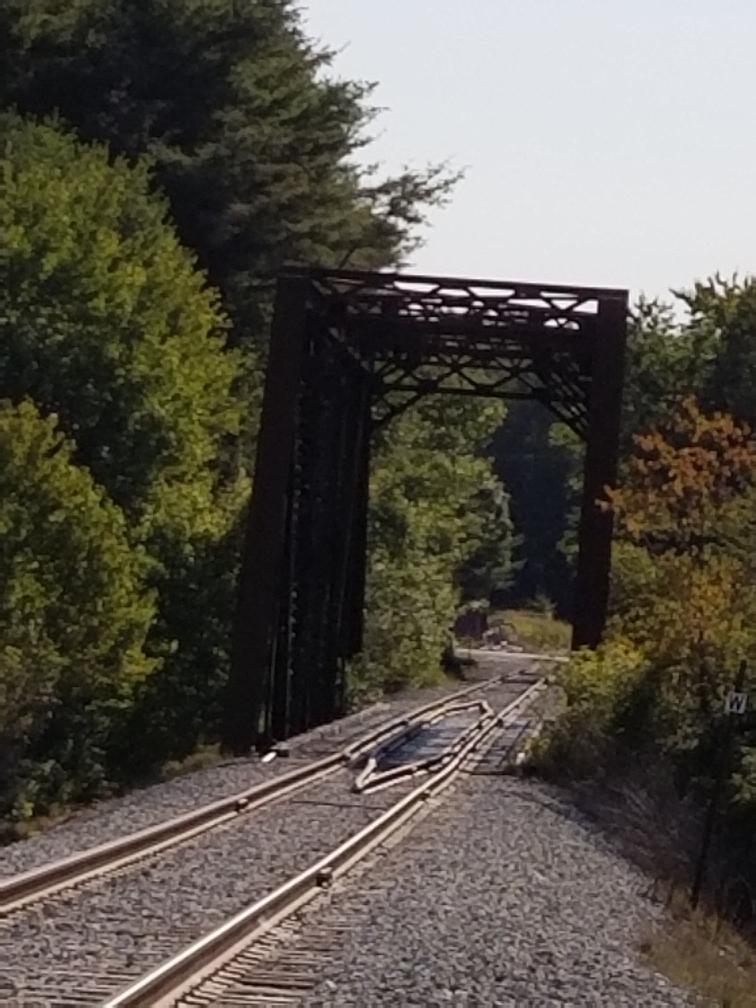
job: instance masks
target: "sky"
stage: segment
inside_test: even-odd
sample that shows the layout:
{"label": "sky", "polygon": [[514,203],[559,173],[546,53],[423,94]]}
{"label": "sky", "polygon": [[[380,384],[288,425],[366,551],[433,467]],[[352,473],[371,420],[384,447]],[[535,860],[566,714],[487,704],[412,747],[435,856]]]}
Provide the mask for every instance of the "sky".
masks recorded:
{"label": "sky", "polygon": [[301,0],[309,34],[339,51],[333,65],[336,76],[378,82],[373,102],[387,109],[375,125],[367,159],[380,161],[388,172],[445,160],[467,172],[447,209],[434,212],[424,247],[412,256],[415,272],[630,288],[634,295],[663,296],[711,273],[756,272],[756,4],[751,0],[361,0]]}

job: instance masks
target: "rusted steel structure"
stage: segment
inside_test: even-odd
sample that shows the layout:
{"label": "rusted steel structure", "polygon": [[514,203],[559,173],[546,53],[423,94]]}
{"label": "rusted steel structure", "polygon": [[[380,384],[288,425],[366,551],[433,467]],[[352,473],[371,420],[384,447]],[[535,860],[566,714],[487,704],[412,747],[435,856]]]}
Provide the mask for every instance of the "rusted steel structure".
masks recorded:
{"label": "rusted steel structure", "polygon": [[619,290],[349,271],[304,270],[289,272],[278,280],[252,498],[243,554],[224,742],[236,753],[332,719],[344,710],[345,663],[361,649],[371,433],[425,395],[436,393],[537,400],[587,441],[575,589],[574,644],[594,646],[600,638],[606,615],[612,520],[596,503],[616,475],[628,292]]}

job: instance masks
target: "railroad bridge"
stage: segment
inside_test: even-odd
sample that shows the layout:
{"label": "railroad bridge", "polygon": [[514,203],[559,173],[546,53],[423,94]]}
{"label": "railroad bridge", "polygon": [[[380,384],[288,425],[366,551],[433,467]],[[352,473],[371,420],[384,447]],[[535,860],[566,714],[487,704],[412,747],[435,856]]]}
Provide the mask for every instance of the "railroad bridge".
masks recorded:
{"label": "railroad bridge", "polygon": [[343,713],[346,663],[362,646],[371,435],[426,394],[438,393],[539,401],[586,442],[574,601],[573,646],[598,644],[606,617],[612,528],[612,516],[597,505],[605,489],[616,477],[627,306],[625,290],[318,269],[289,271],[278,279],[252,497],[245,536],[224,741],[236,753],[299,732]]}

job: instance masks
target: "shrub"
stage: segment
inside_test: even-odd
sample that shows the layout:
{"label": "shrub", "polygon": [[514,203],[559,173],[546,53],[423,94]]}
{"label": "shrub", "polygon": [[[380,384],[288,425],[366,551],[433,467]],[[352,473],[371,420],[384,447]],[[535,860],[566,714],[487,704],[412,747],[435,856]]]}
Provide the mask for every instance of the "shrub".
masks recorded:
{"label": "shrub", "polygon": [[614,638],[593,651],[585,649],[576,652],[568,663],[557,670],[554,676],[564,695],[565,707],[558,719],[541,736],[534,752],[535,763],[549,776],[578,780],[608,773],[617,756],[624,746],[640,748],[643,708],[650,668],[643,654],[626,639]]}

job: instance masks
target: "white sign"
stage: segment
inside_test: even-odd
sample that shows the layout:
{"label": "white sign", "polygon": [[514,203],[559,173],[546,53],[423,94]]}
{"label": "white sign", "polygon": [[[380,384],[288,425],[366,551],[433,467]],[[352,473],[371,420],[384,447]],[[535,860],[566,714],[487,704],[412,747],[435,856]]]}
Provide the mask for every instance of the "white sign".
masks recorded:
{"label": "white sign", "polygon": [[725,710],[727,714],[734,714],[741,715],[745,713],[747,705],[748,694],[744,692],[738,692],[732,691],[728,693],[725,702]]}

